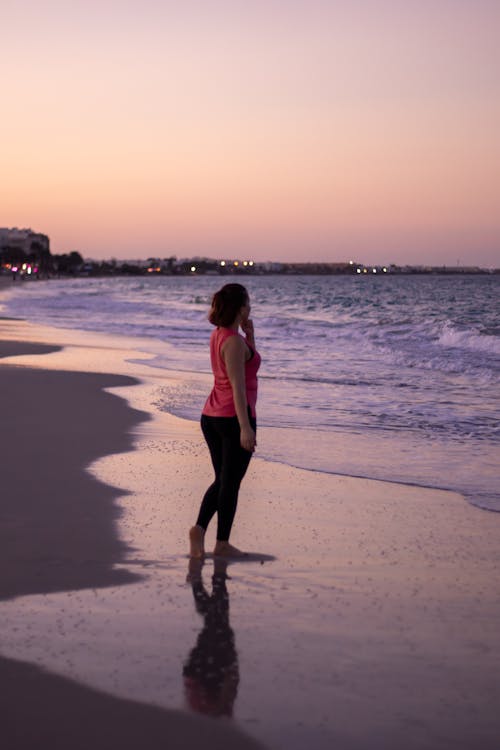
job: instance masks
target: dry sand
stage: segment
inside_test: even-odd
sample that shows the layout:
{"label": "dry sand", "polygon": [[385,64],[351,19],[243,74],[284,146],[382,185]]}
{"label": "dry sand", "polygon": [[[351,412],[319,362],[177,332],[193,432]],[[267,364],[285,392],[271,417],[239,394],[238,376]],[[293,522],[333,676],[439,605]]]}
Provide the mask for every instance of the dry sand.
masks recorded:
{"label": "dry sand", "polygon": [[[0,360],[0,393],[4,418],[0,450],[10,457],[3,470],[1,561],[2,565],[2,715],[7,715],[8,748],[56,746],[55,733],[64,747],[156,747],[168,737],[167,747],[219,746],[250,747],[253,738],[267,748],[360,748],[497,748],[500,734],[500,634],[500,516],[474,508],[452,493],[304,471],[254,458],[242,489],[233,542],[253,552],[248,561],[220,570],[209,557],[202,569],[188,568],[186,533],[211,474],[207,454],[196,424],[154,411],[154,394],[165,374],[125,362],[131,342],[87,337],[4,321],[0,326],[0,337],[56,346],[73,341],[75,346]],[[224,695],[213,689],[208,697],[233,710],[233,721],[206,719],[186,709],[199,702],[201,693],[184,673],[199,659],[213,662],[226,679]],[[210,617],[226,646],[210,642]],[[144,384],[131,386],[131,375],[140,377]]]}

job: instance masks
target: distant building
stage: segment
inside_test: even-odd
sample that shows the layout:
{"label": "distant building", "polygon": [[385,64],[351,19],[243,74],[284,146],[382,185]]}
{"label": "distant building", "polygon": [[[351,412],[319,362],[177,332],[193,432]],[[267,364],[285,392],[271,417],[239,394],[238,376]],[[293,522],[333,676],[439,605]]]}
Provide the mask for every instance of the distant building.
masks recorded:
{"label": "distant building", "polygon": [[49,237],[45,234],[34,232],[30,229],[6,228],[0,228],[0,270],[5,273],[11,271],[15,274],[19,273],[21,277],[32,275],[36,277],[50,273],[52,266],[52,260]]}
{"label": "distant building", "polygon": [[20,251],[27,256],[32,254],[43,255],[50,255],[50,242],[48,236],[40,233],[34,232],[30,229],[6,228],[0,228],[0,252],[5,254],[5,251]]}
{"label": "distant building", "polygon": [[266,262],[261,264],[260,264],[266,273],[280,273],[283,269],[283,263],[279,262]]}

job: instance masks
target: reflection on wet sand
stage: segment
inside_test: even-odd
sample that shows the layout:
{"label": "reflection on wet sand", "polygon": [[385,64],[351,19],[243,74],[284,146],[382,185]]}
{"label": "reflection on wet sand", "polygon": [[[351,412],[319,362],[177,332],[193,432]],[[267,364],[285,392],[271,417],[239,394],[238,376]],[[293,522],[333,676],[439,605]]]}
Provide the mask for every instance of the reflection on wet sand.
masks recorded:
{"label": "reflection on wet sand", "polygon": [[188,581],[191,585],[196,609],[203,619],[203,628],[198,636],[196,644],[190,653],[183,667],[184,688],[187,705],[194,711],[215,717],[220,716],[232,716],[239,682],[239,667],[234,635],[229,622],[229,597],[226,585],[228,561],[215,557],[212,581],[212,594],[208,593],[203,583],[202,576],[203,561],[191,559],[189,565]]}

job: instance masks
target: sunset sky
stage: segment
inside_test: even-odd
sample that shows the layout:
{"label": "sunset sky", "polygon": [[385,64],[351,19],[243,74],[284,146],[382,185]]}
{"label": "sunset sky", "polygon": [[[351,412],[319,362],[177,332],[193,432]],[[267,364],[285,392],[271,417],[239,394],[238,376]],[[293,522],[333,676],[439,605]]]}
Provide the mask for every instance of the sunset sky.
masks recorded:
{"label": "sunset sky", "polygon": [[53,253],[78,249],[86,258],[133,258],[202,255],[272,259],[379,262],[500,265],[500,2],[494,0],[65,0],[2,0],[0,7],[1,53],[0,227],[28,227],[49,234]]}

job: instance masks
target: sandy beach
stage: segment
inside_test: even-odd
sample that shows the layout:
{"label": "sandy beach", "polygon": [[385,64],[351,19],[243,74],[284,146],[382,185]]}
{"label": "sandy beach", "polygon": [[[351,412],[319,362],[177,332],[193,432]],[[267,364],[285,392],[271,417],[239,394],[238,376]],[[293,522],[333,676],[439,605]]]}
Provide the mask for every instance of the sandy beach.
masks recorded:
{"label": "sandy beach", "polygon": [[[459,748],[497,748],[499,732],[500,515],[475,508],[454,493],[306,471],[255,458],[244,481],[232,542],[252,553],[245,562],[222,565],[209,556],[203,565],[189,564],[186,535],[212,471],[198,425],[154,410],[154,393],[165,373],[131,362],[131,342],[40,328],[18,321],[0,320],[0,368],[2,487],[0,539],[2,636],[1,701],[6,748],[63,747],[87,748],[168,747],[212,747],[288,749]],[[200,673],[200,664],[212,666],[216,680]]]}

